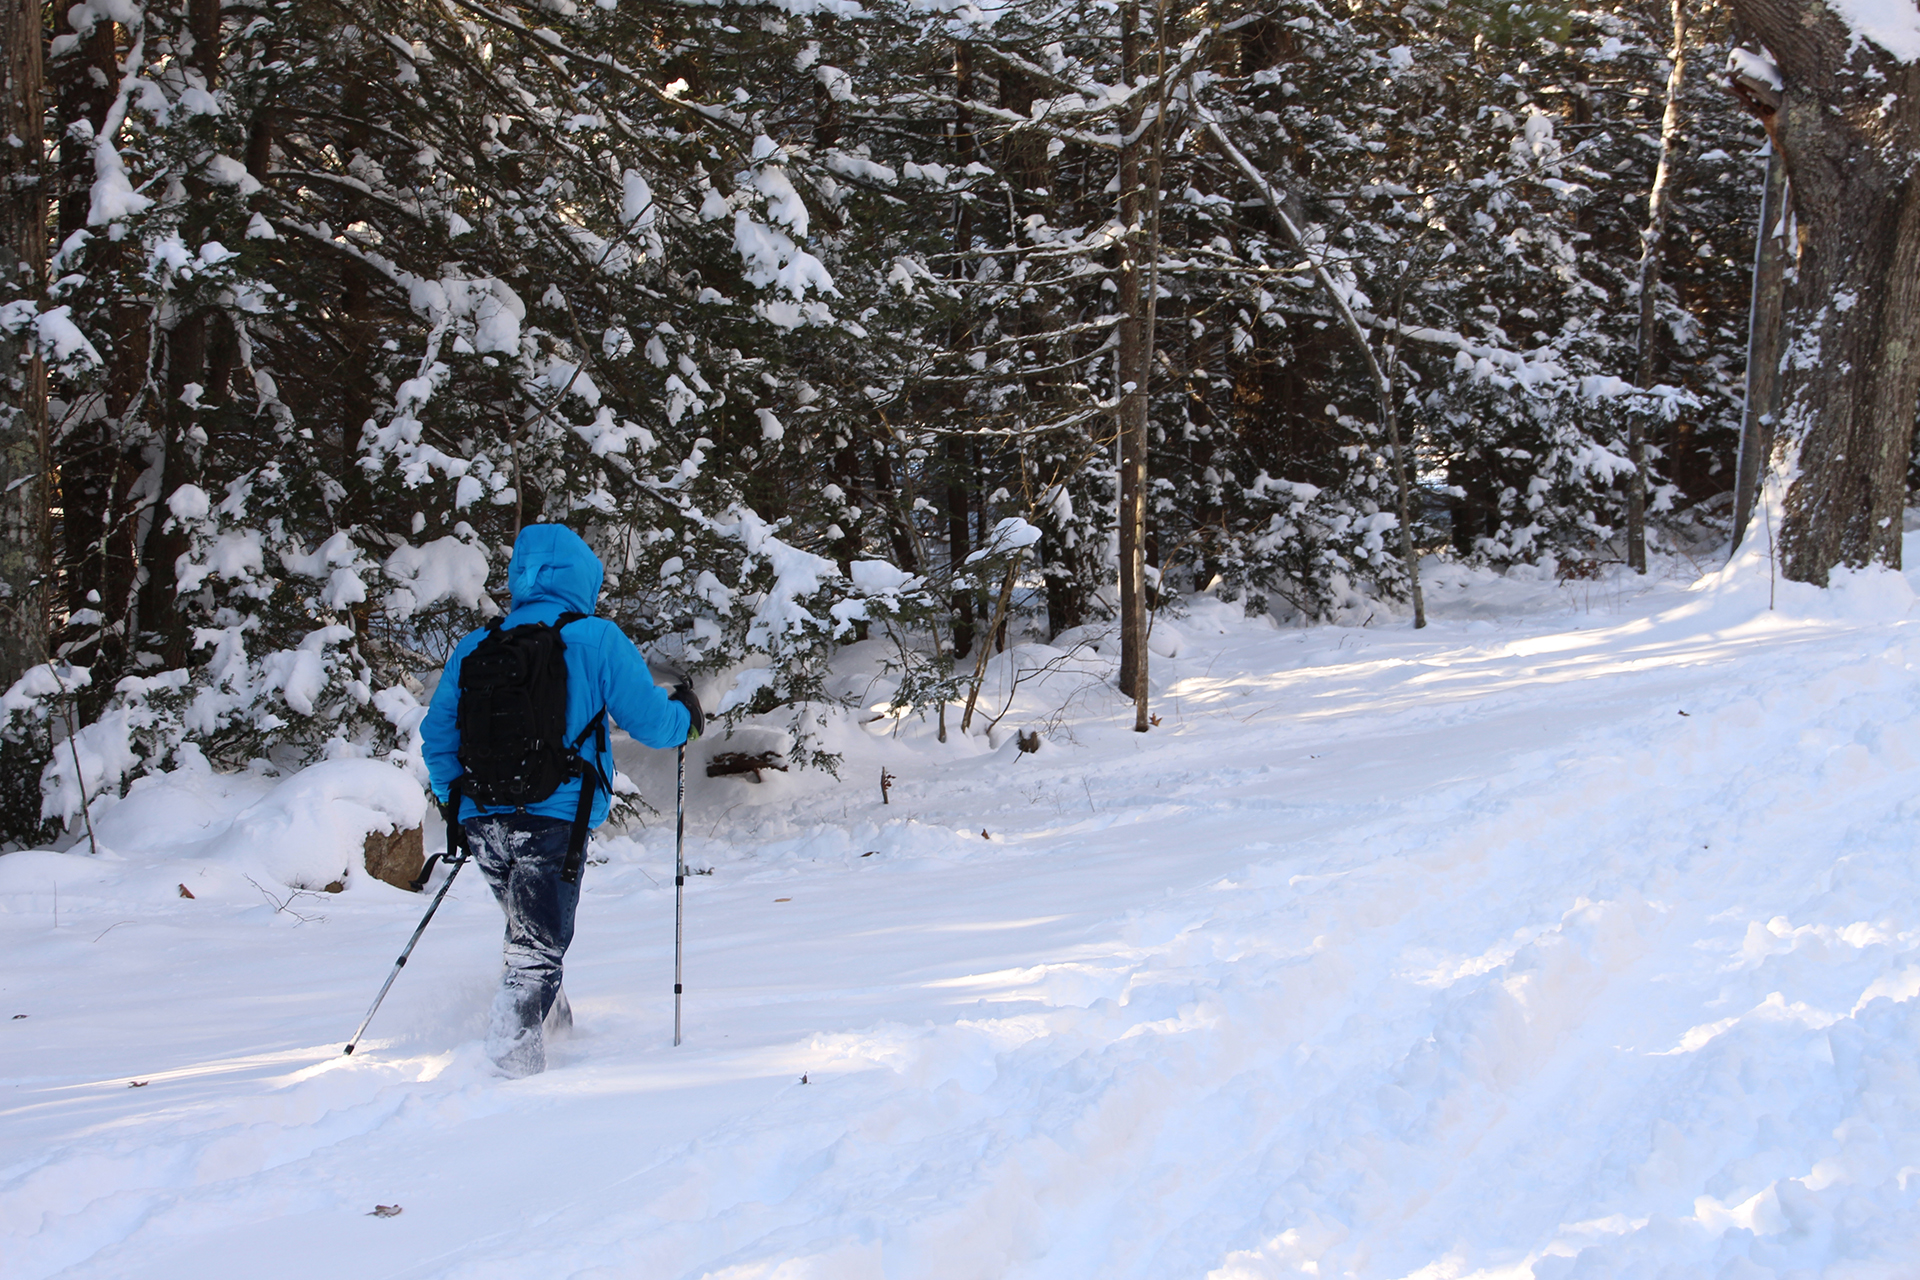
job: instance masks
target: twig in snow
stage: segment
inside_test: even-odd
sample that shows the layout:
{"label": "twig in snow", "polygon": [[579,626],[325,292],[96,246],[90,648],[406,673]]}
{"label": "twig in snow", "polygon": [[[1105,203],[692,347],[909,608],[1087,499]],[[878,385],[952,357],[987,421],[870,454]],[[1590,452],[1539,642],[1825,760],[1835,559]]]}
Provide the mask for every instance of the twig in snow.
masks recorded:
{"label": "twig in snow", "polygon": [[325,922],[325,915],[309,915],[292,909],[291,903],[307,890],[293,889],[284,900],[278,899],[268,890],[252,877],[246,876],[250,883],[274,906],[276,913],[284,913],[293,917],[298,925],[313,922]]}

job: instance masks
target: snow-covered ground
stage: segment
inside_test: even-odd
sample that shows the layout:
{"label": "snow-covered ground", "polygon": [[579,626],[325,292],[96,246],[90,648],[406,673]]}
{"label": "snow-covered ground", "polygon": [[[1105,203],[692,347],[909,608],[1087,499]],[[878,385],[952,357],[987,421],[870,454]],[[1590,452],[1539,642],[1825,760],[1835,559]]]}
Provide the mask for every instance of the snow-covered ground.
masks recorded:
{"label": "snow-covered ground", "polygon": [[[275,879],[350,801],[333,782],[185,775],[135,794],[101,821],[102,857],[27,851],[0,858],[0,1276],[846,1279],[921,1277],[1890,1277],[1920,1275],[1920,907],[1911,848],[1920,801],[1920,610],[1905,579],[1867,575],[1828,592],[1768,584],[1753,560],[1736,580],[1551,583],[1440,569],[1429,584],[1434,625],[1284,630],[1206,600],[1156,634],[1156,731],[1133,735],[1129,707],[1072,672],[1024,688],[1003,740],[934,743],[929,726],[837,725],[842,773],[690,780],[688,930],[685,1045],[671,1048],[671,822],[607,842],[588,878],[566,984],[580,1024],[541,1077],[509,1083],[489,1074],[478,1043],[498,964],[499,913],[472,872],[460,879],[355,1057],[339,1053],[425,903],[356,875],[342,894],[294,897]],[[672,756],[629,751],[624,762],[657,804],[671,805]],[[1041,752],[1021,755],[1009,733],[1064,702]]]}

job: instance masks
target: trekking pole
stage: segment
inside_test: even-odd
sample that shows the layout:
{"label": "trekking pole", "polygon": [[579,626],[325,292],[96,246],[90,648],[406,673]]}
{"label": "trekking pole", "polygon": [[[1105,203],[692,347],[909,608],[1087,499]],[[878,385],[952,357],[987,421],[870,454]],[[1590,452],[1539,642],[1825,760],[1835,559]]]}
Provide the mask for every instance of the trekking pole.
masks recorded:
{"label": "trekking pole", "polygon": [[678,749],[676,811],[676,875],[674,986],[674,1034],[673,1043],[677,1048],[681,1043],[682,950],[683,930],[683,907],[685,874],[684,855],[685,767],[686,748],[684,742]]}
{"label": "trekking pole", "polygon": [[459,871],[471,857],[470,852],[465,851],[449,862],[450,870],[445,881],[396,962],[359,1028],[344,1049],[344,1055],[351,1055],[370,1022],[447,893]]}

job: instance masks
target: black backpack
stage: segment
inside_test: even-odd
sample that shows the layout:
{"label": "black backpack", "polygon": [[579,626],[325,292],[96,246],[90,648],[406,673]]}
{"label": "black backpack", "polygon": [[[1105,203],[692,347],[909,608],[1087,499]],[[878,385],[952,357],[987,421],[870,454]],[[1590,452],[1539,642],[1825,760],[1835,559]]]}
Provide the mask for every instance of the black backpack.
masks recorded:
{"label": "black backpack", "polygon": [[[578,751],[589,735],[598,733],[600,752],[606,751],[604,709],[570,743],[565,737],[568,684],[563,628],[587,615],[569,611],[550,624],[534,623],[503,630],[497,620],[460,665],[456,719],[462,772],[455,784],[461,794],[489,807],[510,806],[520,811],[549,797],[570,779],[582,779],[580,802],[562,876],[570,883],[577,879],[592,802],[598,786],[611,790],[597,766]],[[458,796],[453,797],[453,813],[457,814]]]}

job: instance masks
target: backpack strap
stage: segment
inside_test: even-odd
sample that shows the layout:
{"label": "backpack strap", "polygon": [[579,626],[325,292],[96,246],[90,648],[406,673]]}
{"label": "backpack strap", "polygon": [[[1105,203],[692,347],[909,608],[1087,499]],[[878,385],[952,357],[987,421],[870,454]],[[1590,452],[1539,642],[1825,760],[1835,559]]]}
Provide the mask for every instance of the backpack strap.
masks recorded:
{"label": "backpack strap", "polygon": [[[598,766],[597,757],[605,755],[607,750],[606,711],[603,707],[571,743],[576,776],[580,778],[580,795],[562,871],[562,880],[571,885],[579,882],[593,802],[598,789],[604,787],[611,798],[612,790],[610,782]],[[579,748],[590,734],[595,735],[598,749],[596,760],[589,760],[579,754]]]}

